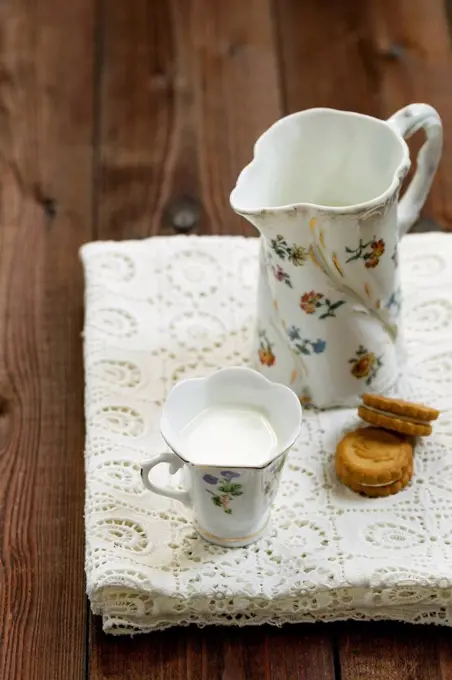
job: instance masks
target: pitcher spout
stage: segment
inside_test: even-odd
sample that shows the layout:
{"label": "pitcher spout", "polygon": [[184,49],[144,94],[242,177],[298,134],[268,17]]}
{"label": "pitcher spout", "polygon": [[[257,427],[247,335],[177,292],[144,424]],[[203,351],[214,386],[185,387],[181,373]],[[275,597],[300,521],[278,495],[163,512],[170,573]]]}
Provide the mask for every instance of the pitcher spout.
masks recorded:
{"label": "pitcher spout", "polygon": [[253,160],[240,174],[230,197],[231,208],[261,229],[262,223],[261,217],[280,216],[295,210],[326,211],[331,214],[359,212],[380,205],[396,194],[410,166],[408,147],[402,137],[386,122],[364,115],[322,108],[309,110],[289,115],[273,124],[255,143]]}

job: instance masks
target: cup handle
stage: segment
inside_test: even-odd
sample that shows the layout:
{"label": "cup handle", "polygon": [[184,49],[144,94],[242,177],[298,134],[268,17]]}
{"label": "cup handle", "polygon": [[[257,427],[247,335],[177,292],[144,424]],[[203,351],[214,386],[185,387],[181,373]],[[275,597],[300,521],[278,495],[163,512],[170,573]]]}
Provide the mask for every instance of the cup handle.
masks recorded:
{"label": "cup handle", "polygon": [[426,139],[417,156],[417,168],[414,176],[399,204],[398,213],[399,235],[402,236],[411,228],[418,218],[429,192],[441,156],[443,141],[442,124],[438,112],[429,105],[420,103],[410,105],[401,109],[388,119],[387,123],[406,140],[422,128],[425,132]]}
{"label": "cup handle", "polygon": [[185,465],[182,460],[172,452],[165,452],[158,455],[154,458],[148,461],[144,461],[141,465],[141,475],[144,486],[149,490],[159,495],[167,497],[181,502],[186,506],[191,508],[192,504],[190,494],[186,491],[179,490],[164,486],[157,485],[152,482],[149,477],[150,471],[156,466],[162,463],[168,463],[170,466],[170,474],[174,474]]}

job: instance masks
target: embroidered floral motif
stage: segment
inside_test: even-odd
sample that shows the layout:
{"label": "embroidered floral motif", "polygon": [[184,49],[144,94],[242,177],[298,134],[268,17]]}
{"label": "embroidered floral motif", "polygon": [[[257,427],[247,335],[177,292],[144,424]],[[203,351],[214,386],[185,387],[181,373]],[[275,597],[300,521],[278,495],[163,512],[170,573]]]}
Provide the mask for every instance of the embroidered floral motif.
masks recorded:
{"label": "embroidered floral motif", "polygon": [[240,474],[232,471],[225,470],[220,473],[221,477],[218,478],[209,474],[203,475],[203,480],[208,484],[216,486],[215,492],[207,488],[206,491],[211,494],[214,505],[223,509],[224,513],[228,514],[232,514],[232,509],[228,506],[234,498],[243,495],[243,485],[232,480],[240,477]]}
{"label": "embroidered floral motif", "polygon": [[383,239],[376,240],[374,236],[373,240],[364,243],[360,238],[358,247],[354,249],[345,246],[345,251],[349,256],[345,263],[353,261],[363,259],[366,268],[374,268],[378,265],[381,258],[385,251],[385,243]]}
{"label": "embroidered floral motif", "polygon": [[299,328],[292,326],[286,330],[289,339],[293,342],[293,346],[298,353],[308,356],[314,354],[320,354],[324,352],[326,348],[326,341],[319,338],[315,341],[307,339],[301,337]]}
{"label": "embroidered floral motif", "polygon": [[289,274],[287,274],[280,265],[276,265],[276,266],[272,264],[271,266],[274,276],[277,281],[284,282],[288,287],[293,288],[292,282],[291,282]]}
{"label": "embroidered floral motif", "polygon": [[275,365],[276,357],[272,350],[272,345],[269,341],[265,332],[266,331],[259,331],[259,347],[258,352],[259,360],[262,365],[271,366]]}
{"label": "embroidered floral motif", "polygon": [[377,357],[373,352],[369,351],[361,344],[356,352],[355,357],[349,360],[349,364],[351,364],[351,373],[358,379],[366,378],[366,385],[370,385],[376,376],[382,365],[381,357]]}
{"label": "embroidered floral motif", "polygon": [[308,250],[302,246],[295,244],[290,245],[282,235],[277,235],[275,239],[271,239],[270,246],[280,259],[290,261],[295,266],[300,266],[304,265],[308,257]]}
{"label": "embroidered floral motif", "polygon": [[335,310],[344,304],[345,304],[345,300],[340,300],[333,303],[321,293],[318,293],[314,291],[311,291],[306,293],[301,297],[300,306],[303,311],[308,314],[313,314],[318,310],[321,312],[318,319],[324,319],[328,317],[336,317]]}

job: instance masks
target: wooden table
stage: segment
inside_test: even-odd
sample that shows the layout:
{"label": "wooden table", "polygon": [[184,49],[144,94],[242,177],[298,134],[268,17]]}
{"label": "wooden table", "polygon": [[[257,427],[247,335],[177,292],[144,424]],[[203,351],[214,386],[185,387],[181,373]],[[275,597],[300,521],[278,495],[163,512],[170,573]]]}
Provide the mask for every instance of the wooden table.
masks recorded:
{"label": "wooden table", "polygon": [[451,634],[449,630],[388,624],[298,625],[281,629],[177,629],[132,639],[106,637],[89,613],[83,573],[83,377],[80,333],[83,319],[83,284],[77,248],[92,239],[138,238],[190,228],[197,233],[253,233],[250,227],[231,213],[227,197],[239,170],[249,160],[254,139],[272,122],[284,113],[317,105],[351,109],[383,117],[412,101],[427,101],[438,108],[445,124],[446,152],[424,213],[431,223],[452,228],[452,59],[448,1],[438,0],[27,0],[0,1],[0,166],[1,170],[0,287],[0,677],[4,680],[136,680],[140,679],[267,680],[452,680]]}

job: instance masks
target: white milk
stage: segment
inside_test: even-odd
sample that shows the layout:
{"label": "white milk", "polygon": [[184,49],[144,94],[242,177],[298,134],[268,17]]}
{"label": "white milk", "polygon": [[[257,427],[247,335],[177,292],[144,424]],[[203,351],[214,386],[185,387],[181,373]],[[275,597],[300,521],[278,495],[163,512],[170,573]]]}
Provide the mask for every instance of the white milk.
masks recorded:
{"label": "white milk", "polygon": [[277,445],[277,437],[267,418],[259,410],[245,407],[229,406],[214,406],[206,409],[197,415],[182,431],[183,448],[180,453],[193,463],[217,466],[259,466],[267,460]]}

